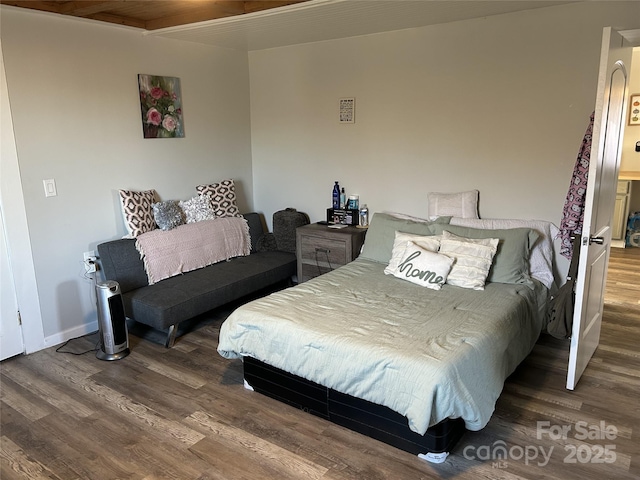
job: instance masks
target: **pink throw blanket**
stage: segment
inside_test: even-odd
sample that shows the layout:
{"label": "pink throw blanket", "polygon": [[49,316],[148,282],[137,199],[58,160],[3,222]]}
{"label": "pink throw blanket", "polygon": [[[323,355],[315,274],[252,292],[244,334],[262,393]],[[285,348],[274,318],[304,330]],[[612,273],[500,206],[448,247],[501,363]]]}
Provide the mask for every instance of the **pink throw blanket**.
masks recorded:
{"label": "pink throw blanket", "polygon": [[136,242],[136,246],[142,257],[150,285],[167,278],[235,257],[249,255],[251,246],[248,224],[244,218],[238,217],[225,217],[212,220],[208,220],[181,225],[169,231],[165,231],[158,229],[138,235]]}

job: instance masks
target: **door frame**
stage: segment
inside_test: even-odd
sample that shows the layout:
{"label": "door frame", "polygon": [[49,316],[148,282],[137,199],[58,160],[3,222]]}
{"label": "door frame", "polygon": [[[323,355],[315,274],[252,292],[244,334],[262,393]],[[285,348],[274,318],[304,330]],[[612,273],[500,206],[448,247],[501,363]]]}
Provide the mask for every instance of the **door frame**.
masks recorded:
{"label": "door frame", "polygon": [[[628,103],[628,87],[629,73],[625,70],[631,67],[630,53],[612,55],[611,35],[616,34],[617,39],[622,38],[622,44],[628,53],[640,40],[640,30],[617,31],[607,26],[603,30],[598,81],[598,92],[596,100],[596,122],[602,121],[594,126],[593,137],[592,163],[589,173],[589,184],[584,212],[585,222],[583,229],[575,299],[576,305],[574,312],[566,384],[566,389],[573,390],[590,362],[593,354],[598,347],[604,302],[609,254],[611,246],[611,226],[615,205],[615,195],[626,124],[626,114]],[[618,161],[614,175],[607,177],[607,163],[603,160],[604,171],[600,173],[601,177],[596,176],[596,163],[607,154],[605,150],[609,115],[610,92],[604,90],[613,80],[614,72],[622,72],[625,82],[622,94],[622,107],[619,122],[620,136],[615,144],[610,145],[615,149]],[[599,211],[599,192],[615,192],[610,211]],[[615,62],[616,66],[612,67],[613,61],[628,56],[626,66],[619,61]],[[598,313],[592,318],[586,318],[587,312]],[[628,37],[636,35],[636,39],[630,42]],[[592,239],[600,239],[591,247]],[[595,302],[599,302],[599,311],[592,310],[597,307]],[[599,249],[597,244],[604,242],[603,248]],[[591,278],[596,282],[592,287]],[[595,298],[589,299],[594,293],[595,288]],[[590,197],[590,190],[594,197]]]}
{"label": "door frame", "polygon": [[[0,208],[2,208],[6,239],[11,269],[10,275],[13,277],[18,308],[22,322],[22,334],[24,346],[24,353],[31,353],[46,348],[40,304],[28,225],[14,133],[1,41],[0,42],[0,145],[1,150],[0,161]],[[12,208],[3,208],[9,204]]]}

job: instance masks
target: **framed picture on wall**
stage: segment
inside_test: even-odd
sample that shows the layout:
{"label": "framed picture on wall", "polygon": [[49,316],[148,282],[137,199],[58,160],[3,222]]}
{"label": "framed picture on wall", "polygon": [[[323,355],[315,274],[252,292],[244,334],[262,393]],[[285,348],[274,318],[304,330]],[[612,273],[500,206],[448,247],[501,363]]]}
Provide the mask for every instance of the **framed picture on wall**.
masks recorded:
{"label": "framed picture on wall", "polygon": [[347,98],[339,98],[339,123],[355,123],[355,98],[351,97]]}
{"label": "framed picture on wall", "polygon": [[138,74],[138,80],[142,119],[143,138],[179,138],[184,137],[184,133],[181,92],[179,78],[144,74]]}
{"label": "framed picture on wall", "polygon": [[640,125],[640,93],[636,94],[632,94],[630,97],[629,110],[629,125]]}

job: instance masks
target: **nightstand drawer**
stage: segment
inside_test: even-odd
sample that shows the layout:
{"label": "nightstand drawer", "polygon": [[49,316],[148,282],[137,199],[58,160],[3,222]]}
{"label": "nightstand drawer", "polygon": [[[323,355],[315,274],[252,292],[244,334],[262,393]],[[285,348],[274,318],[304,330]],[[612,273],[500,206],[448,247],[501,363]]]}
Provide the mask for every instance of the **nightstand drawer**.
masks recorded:
{"label": "nightstand drawer", "polygon": [[346,244],[344,240],[333,240],[335,239],[303,235],[301,249],[301,258],[304,263],[310,262],[314,264],[321,263],[327,266],[343,265],[347,263],[346,248]]}
{"label": "nightstand drawer", "polygon": [[298,282],[301,283],[315,277],[353,261],[358,255],[363,244],[366,230],[352,227],[337,229],[330,228],[325,225],[311,224],[300,227],[296,230],[296,249],[298,265]]}

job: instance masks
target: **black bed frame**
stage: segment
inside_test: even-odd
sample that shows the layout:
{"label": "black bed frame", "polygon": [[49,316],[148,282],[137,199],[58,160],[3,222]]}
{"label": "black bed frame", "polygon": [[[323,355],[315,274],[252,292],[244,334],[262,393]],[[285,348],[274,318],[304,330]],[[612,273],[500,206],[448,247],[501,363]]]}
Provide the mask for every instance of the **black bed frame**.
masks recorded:
{"label": "black bed frame", "polygon": [[406,417],[384,406],[344,394],[276,368],[246,355],[243,359],[245,381],[253,390],[378,440],[410,453],[422,456],[428,454],[433,457],[425,459],[439,463],[444,459],[460,439],[466,430],[462,419],[447,419],[429,428],[423,436],[409,429]]}

